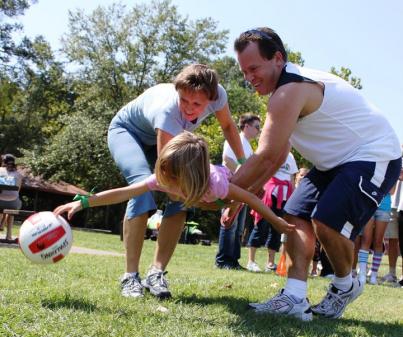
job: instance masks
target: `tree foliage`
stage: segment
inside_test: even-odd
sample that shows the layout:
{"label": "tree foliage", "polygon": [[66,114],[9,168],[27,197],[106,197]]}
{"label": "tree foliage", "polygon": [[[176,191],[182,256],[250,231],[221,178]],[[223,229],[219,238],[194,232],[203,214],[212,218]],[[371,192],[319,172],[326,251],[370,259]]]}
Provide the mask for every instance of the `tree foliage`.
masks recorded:
{"label": "tree foliage", "polygon": [[[186,65],[194,62],[207,64],[216,70],[227,92],[230,109],[236,122],[242,113],[251,112],[259,115],[264,122],[267,111],[267,97],[259,96],[244,79],[236,60],[223,54],[227,42],[228,30],[218,30],[217,22],[208,17],[192,21],[186,16],[180,15],[177,7],[167,0],[153,1],[129,7],[116,3],[106,7],[98,7],[89,14],[79,9],[69,12],[69,27],[62,40],[63,46],[58,60],[49,44],[41,35],[31,39],[24,37],[19,41],[13,41],[13,33],[21,31],[22,27],[16,20],[36,0],[0,0],[0,152],[12,152],[23,157],[23,161],[35,173],[54,180],[61,179],[89,190],[95,187],[99,190],[118,186],[124,183],[108,151],[106,139],[108,125],[118,110],[148,88],[158,83],[169,82]],[[213,163],[220,163],[224,139],[216,118],[211,117],[196,131],[207,139]],[[361,81],[346,67],[339,70],[332,68],[332,72],[348,81],[357,88],[361,89]],[[300,53],[288,50],[289,61],[302,65],[304,61]],[[202,215],[214,227],[217,222],[217,214],[213,213]],[[311,165],[294,150],[298,164],[305,166]]]}
{"label": "tree foliage", "polygon": [[[193,62],[208,63],[223,52],[226,41],[226,31],[217,31],[217,23],[210,18],[191,21],[186,17],[182,17],[178,12],[177,8],[168,1],[153,1],[149,4],[136,5],[129,11],[122,4],[114,4],[106,8],[100,6],[90,14],[86,14],[81,10],[72,11],[69,15],[69,31],[63,39],[64,50],[69,61],[78,65],[74,75],[79,79],[81,94],[77,103],[79,110],[86,110],[89,114],[105,115],[105,120],[110,120],[112,114],[147,88],[159,82],[168,82],[187,64]],[[93,110],[91,102],[96,101],[104,111]]]}
{"label": "tree foliage", "polygon": [[350,76],[352,75],[352,71],[348,68],[344,67],[341,67],[340,70],[338,70],[334,67],[332,67],[330,71],[331,73],[340,77],[351,84],[354,88],[359,89],[359,90],[362,89],[361,80],[360,78],[354,76]]}

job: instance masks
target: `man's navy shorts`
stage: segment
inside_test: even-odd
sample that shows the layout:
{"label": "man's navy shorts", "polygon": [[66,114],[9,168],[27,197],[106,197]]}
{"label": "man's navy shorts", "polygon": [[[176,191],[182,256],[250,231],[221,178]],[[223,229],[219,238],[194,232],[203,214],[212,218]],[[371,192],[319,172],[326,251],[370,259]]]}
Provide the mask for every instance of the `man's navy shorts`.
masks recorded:
{"label": "man's navy shorts", "polygon": [[384,197],[397,181],[401,168],[401,157],[395,160],[384,162],[376,162],[358,161],[346,163],[327,171],[320,171],[314,168],[305,176],[286,204],[284,209],[286,213],[309,221],[315,219],[334,229],[347,238],[353,241],[363,227],[373,215]]}

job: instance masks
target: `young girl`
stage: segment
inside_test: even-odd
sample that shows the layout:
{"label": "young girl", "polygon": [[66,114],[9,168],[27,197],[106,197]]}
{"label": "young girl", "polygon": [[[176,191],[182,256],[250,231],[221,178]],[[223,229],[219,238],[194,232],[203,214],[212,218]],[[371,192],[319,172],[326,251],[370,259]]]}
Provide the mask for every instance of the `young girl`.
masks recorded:
{"label": "young girl", "polygon": [[113,204],[122,202],[151,190],[162,191],[175,196],[182,200],[183,204],[188,207],[194,205],[201,201],[222,203],[222,199],[236,200],[247,204],[260,214],[280,232],[292,232],[295,227],[276,215],[255,195],[229,182],[231,174],[227,167],[210,165],[208,147],[204,139],[189,132],[183,132],[169,141],[160,153],[155,166],[155,174],[140,182],[124,187],[105,191],[89,196],[85,196],[79,201],[75,201],[58,207],[53,211],[57,214],[68,213],[68,220],[78,211],[84,208]]}

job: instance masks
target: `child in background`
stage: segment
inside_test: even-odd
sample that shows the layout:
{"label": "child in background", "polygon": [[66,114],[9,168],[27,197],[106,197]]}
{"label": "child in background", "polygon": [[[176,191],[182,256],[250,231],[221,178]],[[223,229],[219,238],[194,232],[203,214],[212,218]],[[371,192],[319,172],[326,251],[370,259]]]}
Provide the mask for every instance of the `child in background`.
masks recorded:
{"label": "child in background", "polygon": [[143,181],[124,187],[105,191],[89,196],[81,196],[81,200],[62,205],[53,210],[57,214],[67,213],[69,220],[76,212],[86,208],[119,203],[151,190],[158,190],[180,198],[186,207],[197,205],[198,201],[209,202],[222,202],[222,199],[236,200],[248,204],[251,208],[256,210],[280,232],[289,232],[294,230],[295,226],[278,217],[255,195],[229,182],[231,175],[230,171],[222,166],[214,166],[209,163],[209,154],[207,145],[204,139],[189,132],[183,132],[169,141],[165,146],[157,160],[155,167],[155,173]]}
{"label": "child in background", "polygon": [[[254,272],[262,271],[255,261],[256,250],[263,245],[268,249],[268,256],[265,271],[268,272],[275,271],[277,267],[275,263],[275,255],[279,250],[281,244],[280,239],[280,234],[274,225],[254,209],[251,213],[254,217],[255,226],[250,235],[248,243],[248,257],[247,270]],[[290,196],[294,188],[294,177],[298,170],[294,157],[290,152],[286,160],[276,173],[264,186],[264,193],[262,199],[263,203],[272,209],[275,214],[280,217],[283,215],[283,209],[286,202]]]}
{"label": "child in background", "polygon": [[361,283],[365,284],[367,276],[367,266],[369,251],[372,243],[373,245],[373,253],[372,266],[370,272],[368,273],[370,277],[369,284],[377,284],[377,278],[378,272],[383,255],[383,240],[386,227],[390,220],[391,208],[391,194],[393,194],[395,187],[384,197],[384,198],[373,216],[365,226],[361,240],[361,246],[358,252],[359,273],[358,276]]}

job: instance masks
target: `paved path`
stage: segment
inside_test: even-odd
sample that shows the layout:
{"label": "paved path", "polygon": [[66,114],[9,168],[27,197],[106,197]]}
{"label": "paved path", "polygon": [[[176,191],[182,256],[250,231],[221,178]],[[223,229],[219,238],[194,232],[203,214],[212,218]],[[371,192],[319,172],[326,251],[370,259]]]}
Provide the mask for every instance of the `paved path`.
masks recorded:
{"label": "paved path", "polygon": [[119,256],[126,256],[122,253],[121,253],[110,251],[100,250],[87,248],[83,247],[73,246],[70,252],[73,253],[81,254],[96,255],[100,255]]}

